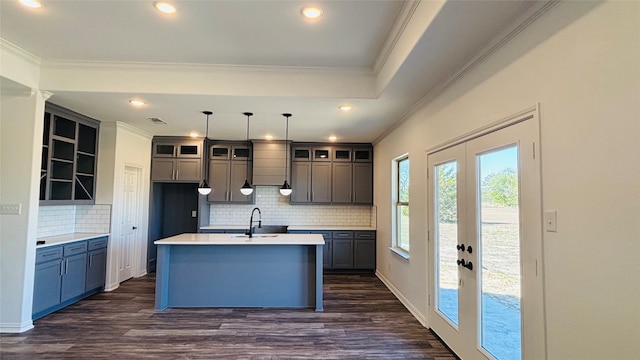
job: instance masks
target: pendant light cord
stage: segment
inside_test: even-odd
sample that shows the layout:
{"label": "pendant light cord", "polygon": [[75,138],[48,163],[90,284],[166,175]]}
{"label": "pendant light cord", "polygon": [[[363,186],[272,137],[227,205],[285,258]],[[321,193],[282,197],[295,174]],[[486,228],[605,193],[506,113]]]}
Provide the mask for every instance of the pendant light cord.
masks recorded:
{"label": "pendant light cord", "polygon": [[288,154],[289,148],[288,144],[288,140],[289,124],[288,126],[289,120],[289,116],[286,116],[286,123],[285,142],[285,181],[289,180],[288,179]]}

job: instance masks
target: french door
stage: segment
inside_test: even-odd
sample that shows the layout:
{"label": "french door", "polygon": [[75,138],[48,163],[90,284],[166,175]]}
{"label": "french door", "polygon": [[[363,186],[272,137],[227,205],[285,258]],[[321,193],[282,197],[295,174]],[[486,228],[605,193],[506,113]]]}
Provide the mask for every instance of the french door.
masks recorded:
{"label": "french door", "polygon": [[541,254],[541,200],[539,157],[537,153],[538,126],[536,117],[531,115],[508,126],[492,130],[428,154],[429,218],[429,248],[431,268],[429,272],[429,326],[464,360],[485,359],[510,360],[545,358]]}

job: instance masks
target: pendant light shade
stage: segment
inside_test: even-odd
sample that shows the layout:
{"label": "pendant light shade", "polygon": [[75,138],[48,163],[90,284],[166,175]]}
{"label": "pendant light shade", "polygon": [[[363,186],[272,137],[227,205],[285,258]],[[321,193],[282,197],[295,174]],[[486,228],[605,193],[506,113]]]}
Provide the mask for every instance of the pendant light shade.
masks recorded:
{"label": "pendant light shade", "polygon": [[[247,196],[252,194],[254,190],[248,180],[250,171],[249,165],[249,161],[247,161],[246,178],[244,183],[240,190],[240,191],[243,195],[247,195]],[[244,115],[247,116],[247,135],[246,140],[248,146],[249,140],[249,125],[250,117],[254,114],[250,112],[245,112]]]}
{"label": "pendant light shade", "polygon": [[282,114],[286,119],[286,124],[285,147],[285,179],[283,184],[279,190],[282,196],[287,196],[291,195],[292,191],[291,187],[287,181],[288,177],[288,166],[289,168],[288,159],[288,152],[289,146],[288,141],[289,119],[292,115],[289,113],[284,113]]}
{"label": "pendant light shade", "polygon": [[[203,181],[199,184],[198,190],[199,194],[204,195],[209,195],[213,190],[209,185],[206,179],[207,175],[206,172],[203,177]],[[208,138],[209,116],[213,113],[210,111],[203,111],[202,113],[206,115],[206,124],[205,139],[209,139]]]}

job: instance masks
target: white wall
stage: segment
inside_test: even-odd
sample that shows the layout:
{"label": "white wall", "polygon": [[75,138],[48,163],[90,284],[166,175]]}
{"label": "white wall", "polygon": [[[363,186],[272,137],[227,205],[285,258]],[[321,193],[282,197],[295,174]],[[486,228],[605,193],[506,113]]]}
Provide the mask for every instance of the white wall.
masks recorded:
{"label": "white wall", "polygon": [[[640,249],[640,104],[640,2],[561,2],[471,72],[415,112],[400,126],[375,145],[375,201],[378,208],[378,271],[421,318],[427,316],[426,193],[426,149],[540,103],[543,201],[543,209],[555,209],[558,213],[558,233],[543,232],[547,345],[548,359],[635,359],[640,353],[640,271],[637,258]],[[389,252],[391,233],[391,160],[404,152],[410,152],[411,258],[407,262]]]}
{"label": "white wall", "polygon": [[139,215],[140,223],[136,237],[137,244],[134,265],[134,276],[146,275],[149,204],[150,180],[151,148],[151,136],[139,130],[120,122],[115,123],[115,150],[113,159],[112,204],[112,234],[108,257],[107,276],[105,289],[112,290],[119,286],[118,271],[118,264],[119,256],[122,252],[122,246],[120,242],[120,229],[118,225],[121,221],[123,216],[122,187],[125,165],[141,168],[141,191]]}
{"label": "white wall", "polygon": [[0,105],[0,174],[0,204],[21,204],[21,211],[20,215],[0,215],[0,332],[21,332],[32,328],[31,314],[33,293],[33,283],[37,229],[41,146],[42,137],[45,95],[37,91],[20,94],[6,93],[3,87]]}

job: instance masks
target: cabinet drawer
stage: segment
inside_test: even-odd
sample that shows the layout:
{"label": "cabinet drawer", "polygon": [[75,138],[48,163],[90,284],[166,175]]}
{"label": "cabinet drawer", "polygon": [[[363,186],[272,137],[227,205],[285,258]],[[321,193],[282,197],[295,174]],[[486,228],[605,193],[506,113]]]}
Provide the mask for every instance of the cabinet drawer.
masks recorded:
{"label": "cabinet drawer", "polygon": [[89,240],[88,245],[88,249],[89,251],[97,249],[99,249],[107,247],[107,243],[108,241],[107,237],[104,237],[100,238]]}
{"label": "cabinet drawer", "polygon": [[36,264],[45,262],[53,260],[61,259],[63,254],[63,250],[62,246],[55,246],[57,247],[52,247],[41,249],[36,249]]}
{"label": "cabinet drawer", "polygon": [[337,239],[352,239],[354,234],[353,231],[333,231],[332,234],[332,238]]}
{"label": "cabinet drawer", "polygon": [[374,231],[355,231],[354,234],[354,238],[357,239],[375,239],[376,237],[376,232]]}
{"label": "cabinet drawer", "polygon": [[332,232],[330,231],[312,231],[309,233],[316,234],[321,234],[325,240],[333,238],[332,237]]}
{"label": "cabinet drawer", "polygon": [[77,242],[66,245],[64,245],[64,256],[68,256],[76,254],[79,254],[87,251],[87,241],[80,241],[82,242]]}

